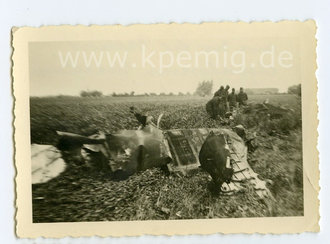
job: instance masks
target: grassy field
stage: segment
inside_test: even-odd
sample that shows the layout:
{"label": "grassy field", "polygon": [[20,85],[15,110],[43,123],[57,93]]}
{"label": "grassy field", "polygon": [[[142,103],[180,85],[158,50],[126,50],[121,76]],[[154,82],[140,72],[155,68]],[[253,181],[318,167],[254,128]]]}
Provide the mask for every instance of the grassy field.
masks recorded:
{"label": "grassy field", "polygon": [[[252,190],[240,195],[215,197],[207,190],[208,175],[202,171],[188,177],[169,175],[158,169],[151,169],[131,176],[128,180],[119,182],[112,181],[106,172],[101,172],[68,162],[68,169],[58,177],[46,183],[33,186],[33,222],[97,221],[110,220],[182,219],[202,218],[277,216],[298,216],[303,214],[301,122],[300,100],[292,95],[254,95],[249,97],[249,103],[260,103],[268,98],[271,104],[292,109],[285,117],[278,119],[270,119],[266,114],[255,114],[253,110],[238,117],[236,122],[243,124],[250,132],[257,132],[257,150],[249,155],[249,161],[252,167],[262,178],[271,180],[273,184],[269,186],[275,200],[268,199],[264,200],[259,199]],[[138,123],[130,113],[128,108],[133,105],[142,112],[151,115],[155,118],[164,113],[161,124],[161,129],[220,127],[220,121],[210,119],[205,111],[205,104],[209,98],[189,96],[165,96],[163,97],[115,97],[93,98],[63,97],[30,98],[31,132],[31,143],[50,144],[55,145],[57,141],[56,130],[78,133],[84,135],[90,135],[99,130],[109,133],[122,129],[137,129]]]}
{"label": "grassy field", "polygon": [[[161,129],[190,128],[213,127],[219,126],[219,122],[209,119],[204,108],[206,102],[211,98],[207,97],[183,96],[152,96],[144,97],[113,97],[95,98],[63,97],[31,98],[30,102],[31,132],[31,143],[54,144],[56,140],[56,130],[72,132],[87,135],[93,134],[96,130],[101,130],[107,133],[115,132],[119,129],[136,129],[139,125],[135,118],[129,112],[129,106],[136,106],[142,113],[146,113],[153,116],[156,120],[161,113],[164,113],[161,125]],[[250,95],[250,103],[260,103],[264,101],[268,98],[272,104],[283,105],[289,107],[297,107],[297,98],[292,95]]]}

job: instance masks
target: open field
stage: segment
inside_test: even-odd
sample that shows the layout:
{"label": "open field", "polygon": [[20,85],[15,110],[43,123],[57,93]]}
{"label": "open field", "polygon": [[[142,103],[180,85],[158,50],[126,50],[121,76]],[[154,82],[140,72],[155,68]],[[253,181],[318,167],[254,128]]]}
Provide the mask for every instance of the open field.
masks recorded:
{"label": "open field", "polygon": [[[268,98],[271,104],[283,106],[294,109],[287,117],[271,120],[257,117],[253,114],[246,114],[239,117],[237,122],[241,123],[251,132],[257,131],[258,149],[249,155],[250,166],[264,179],[273,181],[269,187],[275,199],[260,200],[253,190],[232,196],[213,197],[207,189],[208,175],[204,172],[200,172],[188,177],[169,175],[158,169],[153,169],[133,175],[126,181],[115,182],[110,180],[106,172],[101,172],[68,162],[68,169],[58,177],[46,183],[33,186],[33,218],[35,222],[91,221],[114,220],[177,219],[235,217],[280,216],[298,216],[303,214],[301,122],[300,100],[292,95],[250,95],[249,103],[260,103]],[[153,116],[156,121],[159,114],[164,113],[161,123],[161,129],[220,127],[220,122],[209,118],[205,110],[205,104],[209,98],[189,96],[160,96],[155,97],[115,97],[93,98],[63,97],[30,98],[31,116],[31,143],[50,144],[55,145],[57,141],[56,130],[71,132],[89,136],[99,130],[109,133],[122,129],[137,129],[138,123],[129,112],[129,107],[134,106],[142,112]]]}
{"label": "open field", "polygon": [[[136,106],[142,113],[146,113],[153,116],[156,120],[161,113],[164,113],[161,125],[161,129],[219,127],[219,121],[210,120],[205,110],[205,103],[211,98],[207,97],[185,96],[142,96],[140,97],[110,97],[96,98],[62,97],[34,98],[30,99],[31,133],[31,143],[52,144],[56,142],[56,130],[65,131],[86,135],[90,135],[99,130],[109,133],[122,129],[136,129],[139,124],[129,111],[129,106]],[[271,104],[282,105],[292,108],[297,108],[297,98],[292,95],[252,95],[249,97],[250,103],[260,103],[264,101],[268,98]]]}

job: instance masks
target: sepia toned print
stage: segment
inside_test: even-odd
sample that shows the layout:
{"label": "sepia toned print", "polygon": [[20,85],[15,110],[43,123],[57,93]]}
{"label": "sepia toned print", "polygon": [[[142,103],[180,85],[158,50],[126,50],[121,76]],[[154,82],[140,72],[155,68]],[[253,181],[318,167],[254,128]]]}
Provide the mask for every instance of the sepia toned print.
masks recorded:
{"label": "sepia toned print", "polygon": [[319,230],[318,196],[317,115],[315,69],[316,27],[313,21],[300,22],[285,21],[276,23],[223,23],[115,26],[72,26],[13,29],[13,70],[15,105],[15,137],[17,177],[17,233],[20,237],[109,236],[152,234],[269,233],[294,233]]}

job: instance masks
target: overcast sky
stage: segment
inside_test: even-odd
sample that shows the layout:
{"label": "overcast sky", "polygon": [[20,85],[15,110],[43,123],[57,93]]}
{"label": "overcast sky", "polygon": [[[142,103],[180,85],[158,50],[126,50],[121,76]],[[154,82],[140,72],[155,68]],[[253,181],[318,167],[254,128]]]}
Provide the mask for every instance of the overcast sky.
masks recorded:
{"label": "overcast sky", "polygon": [[289,86],[301,83],[300,71],[299,40],[293,36],[289,37],[267,37],[253,36],[234,38],[224,34],[212,39],[195,38],[191,39],[187,38],[177,39],[173,38],[124,40],[60,42],[30,42],[29,47],[30,96],[63,95],[78,95],[83,90],[100,90],[105,94],[129,92],[141,93],[150,92],[161,93],[194,92],[198,83],[204,80],[214,80],[214,90],[220,86],[228,84],[232,87],[261,88],[271,87],[286,91]]}

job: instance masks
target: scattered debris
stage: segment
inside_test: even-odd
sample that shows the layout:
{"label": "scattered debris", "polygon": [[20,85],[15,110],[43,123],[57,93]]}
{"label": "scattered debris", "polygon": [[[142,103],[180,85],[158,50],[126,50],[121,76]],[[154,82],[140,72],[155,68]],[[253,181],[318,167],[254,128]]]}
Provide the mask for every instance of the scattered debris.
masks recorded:
{"label": "scattered debris", "polygon": [[[266,149],[270,156],[279,155],[279,142],[274,142],[274,138],[282,138],[283,133],[277,123],[286,120],[286,116],[291,114],[293,110],[279,109],[286,114],[281,117],[272,112],[268,104],[260,106],[258,113],[266,115],[257,121],[256,111],[240,113],[236,116],[232,116],[236,124],[241,124],[245,131],[246,141],[243,137],[239,139],[246,143],[250,140],[263,150],[256,150],[251,161],[254,170],[247,164],[247,170],[242,171],[248,180],[242,180],[238,182],[242,188],[238,190],[233,187],[234,191],[228,190],[232,185],[223,185],[223,191],[228,193],[214,200],[207,190],[206,185],[209,180],[208,175],[197,168],[187,172],[194,172],[188,177],[184,176],[179,170],[168,176],[161,169],[144,169],[131,176],[124,181],[112,181],[108,170],[100,170],[96,168],[97,164],[79,164],[73,155],[65,155],[66,169],[55,178],[48,180],[46,184],[33,184],[33,214],[34,222],[83,221],[150,219],[201,218],[209,217],[271,216],[274,211],[284,211],[286,215],[292,214],[292,209],[287,212],[283,207],[299,201],[295,200],[277,203],[280,207],[273,206],[271,212],[257,200],[259,193],[268,193],[262,189],[268,186],[277,199],[286,194],[290,178],[287,185],[281,185],[287,177],[285,169],[278,168],[274,173],[272,162],[280,163],[281,158],[269,161],[267,157],[261,151]],[[82,157],[87,162],[92,162],[91,157],[102,156],[105,152],[96,144],[83,144]],[[125,155],[129,158],[134,154],[134,150],[125,147],[123,150],[119,150],[120,154]],[[163,153],[169,151],[171,158],[174,158],[170,145],[165,145]],[[180,165],[174,159],[169,165],[174,169],[178,169]],[[270,164],[269,171],[258,168],[263,164]],[[239,163],[236,168],[236,176],[242,175],[238,167],[244,165]],[[226,206],[222,210],[215,213],[216,206]],[[227,206],[239,204],[241,208],[234,209]],[[236,119],[243,115],[242,123],[237,123]],[[297,175],[292,181],[303,182]],[[157,199],[161,191],[163,194],[157,206]],[[263,177],[259,177],[255,172],[262,172]],[[204,121],[205,125],[214,125],[213,121],[209,123]],[[282,145],[290,150],[291,145]],[[246,194],[233,194],[242,191]],[[108,167],[110,161],[104,161]],[[248,209],[244,204],[249,203]],[[182,133],[182,129],[178,129],[179,133]],[[273,180],[264,180],[269,177]],[[98,134],[94,139],[100,138]],[[261,131],[259,127],[266,129]],[[96,162],[102,162],[99,158]],[[269,137],[271,130],[273,134]],[[184,198],[188,202],[183,202]],[[184,194],[185,198],[180,197]],[[275,127],[272,123],[276,123]]]}

